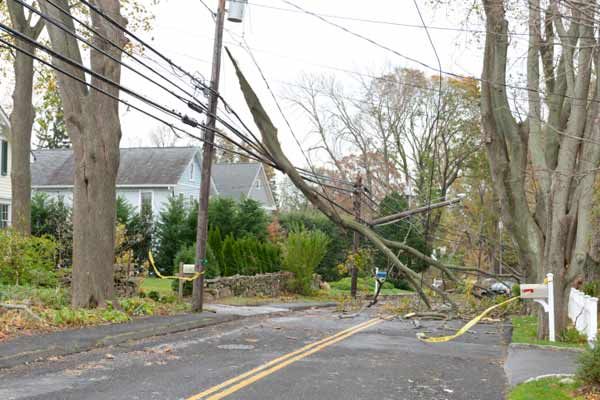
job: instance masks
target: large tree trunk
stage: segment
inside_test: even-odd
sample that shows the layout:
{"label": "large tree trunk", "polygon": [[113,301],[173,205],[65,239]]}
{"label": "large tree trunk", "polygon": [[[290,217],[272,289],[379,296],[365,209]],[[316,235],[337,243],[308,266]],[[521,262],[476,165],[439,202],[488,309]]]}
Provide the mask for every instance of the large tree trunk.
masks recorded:
{"label": "large tree trunk", "polygon": [[[75,160],[73,224],[74,222],[72,304],[76,307],[94,307],[103,305],[114,296],[113,284],[114,242],[116,211],[115,186],[119,163],[119,147],[121,132],[117,101],[62,74],[56,73],[65,114],[66,127],[73,145]],[[77,41],[55,26],[48,27],[53,50],[81,64],[82,56]],[[92,48],[90,58],[92,70],[114,82],[120,82],[120,65]],[[90,10],[93,28],[105,37],[121,46],[126,42],[123,31],[116,28],[95,12]],[[123,25],[127,22],[120,14],[119,0],[96,0],[97,7]],[[60,20],[69,29],[74,30],[73,20],[61,13],[45,1],[41,1],[41,6],[45,12]],[[93,39],[97,46],[118,60],[122,53],[95,35]],[[119,89],[92,76],[91,83],[114,96],[119,96]],[[82,79],[86,79],[82,71],[55,59],[54,63],[60,68],[68,71]],[[67,0],[54,0],[65,9],[69,9]]]}
{"label": "large tree trunk", "polygon": [[[31,234],[31,185],[30,162],[32,129],[34,120],[34,111],[32,103],[33,69],[33,59],[20,52],[16,52],[14,65],[15,77],[15,86],[13,94],[13,108],[10,115],[11,131],[11,167],[12,209],[11,213],[12,223],[15,229],[24,234]],[[17,44],[32,54],[35,49],[29,44],[18,41]]]}
{"label": "large tree trunk", "polygon": [[[552,7],[547,12],[544,31],[541,23],[540,0],[529,0],[529,48],[527,60],[527,93],[529,104],[528,117],[525,122],[517,123],[512,114],[506,92],[508,29],[504,1],[484,0],[487,28],[482,85],[482,118],[495,192],[502,204],[502,219],[517,244],[521,261],[527,274],[527,282],[541,282],[548,272],[554,273],[556,329],[558,334],[566,328],[568,321],[566,313],[570,288],[576,280],[582,276],[590,251],[593,190],[596,170],[600,160],[600,148],[597,144],[600,139],[599,114],[600,85],[591,79],[593,65],[599,71],[599,54],[594,54],[593,49],[597,46],[591,21],[595,11],[595,1],[581,9],[571,4],[552,1]],[[544,338],[547,328],[547,319],[540,314],[538,336]],[[542,101],[546,102],[548,118],[544,121],[542,113]],[[554,32],[558,33],[562,47],[555,46]],[[563,17],[569,21],[568,32],[563,24]],[[544,68],[544,77],[540,77],[540,63]],[[556,49],[563,49],[558,57],[554,54]],[[540,89],[540,81],[545,83],[544,91]],[[571,12],[570,16],[564,16],[561,12]],[[545,30],[546,39],[541,36]]]}
{"label": "large tree trunk", "polygon": [[[35,115],[32,102],[34,70],[33,65],[33,58],[21,52],[15,52],[14,68],[15,78],[15,85],[13,93],[13,108],[10,115],[11,131],[11,182],[12,190],[11,219],[15,229],[24,234],[31,234],[31,184],[30,161],[32,129]],[[9,0],[7,6],[13,28],[32,39],[38,39],[44,25],[42,18],[32,27],[23,6],[13,1]],[[27,42],[16,39],[16,44],[28,52],[33,54],[35,50],[33,46]]]}

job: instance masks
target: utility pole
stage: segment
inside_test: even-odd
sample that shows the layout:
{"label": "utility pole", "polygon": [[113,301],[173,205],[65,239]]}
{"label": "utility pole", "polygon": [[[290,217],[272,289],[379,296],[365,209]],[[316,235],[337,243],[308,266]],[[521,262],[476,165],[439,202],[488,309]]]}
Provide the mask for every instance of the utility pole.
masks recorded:
{"label": "utility pole", "polygon": [[[362,177],[363,176],[359,175],[356,181],[354,186],[353,199],[353,208],[354,216],[356,220],[360,220],[361,214],[361,203],[362,181]],[[355,260],[352,265],[351,276],[351,297],[356,298],[357,292],[357,287],[358,271]],[[360,246],[360,236],[358,232],[354,232],[353,237],[353,252],[355,256],[358,254]]]}
{"label": "utility pole", "polygon": [[[208,226],[208,208],[210,192],[211,173],[214,151],[214,134],[216,127],[216,114],[218,105],[222,47],[224,26],[226,0],[219,0],[215,23],[215,29],[212,70],[207,119],[203,134],[204,139],[201,172],[201,179],[198,210],[196,245],[196,254],[195,271],[201,273],[205,270],[207,246]],[[192,311],[200,313],[203,309],[203,299],[204,273],[193,281]]]}

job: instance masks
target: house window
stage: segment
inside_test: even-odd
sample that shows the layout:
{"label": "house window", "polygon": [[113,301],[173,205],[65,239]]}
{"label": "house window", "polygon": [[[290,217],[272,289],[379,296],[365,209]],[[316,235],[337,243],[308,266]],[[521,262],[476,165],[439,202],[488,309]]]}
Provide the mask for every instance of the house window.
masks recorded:
{"label": "house window", "polygon": [[0,140],[0,175],[5,176],[8,174],[8,142],[4,140]]}
{"label": "house window", "polygon": [[151,191],[148,191],[144,192],[140,192],[140,210],[150,212],[152,212],[153,208],[153,192]]}
{"label": "house window", "polygon": [[9,221],[10,213],[10,208],[9,204],[0,204],[0,229],[9,226],[10,220]]}
{"label": "house window", "polygon": [[192,161],[192,165],[191,163],[190,168],[189,180],[192,181],[194,180],[195,165]]}
{"label": "house window", "polygon": [[257,190],[258,189],[261,189],[262,186],[261,181],[262,180],[258,179],[257,178],[255,186]]}

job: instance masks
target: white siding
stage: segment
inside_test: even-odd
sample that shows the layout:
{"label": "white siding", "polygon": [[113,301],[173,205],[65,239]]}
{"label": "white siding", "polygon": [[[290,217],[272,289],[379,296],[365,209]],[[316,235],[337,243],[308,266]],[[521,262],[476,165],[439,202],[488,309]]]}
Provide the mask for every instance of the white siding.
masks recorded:
{"label": "white siding", "polygon": [[[5,204],[10,202],[12,196],[10,175],[11,159],[11,147],[9,142],[8,149],[8,172],[6,176],[0,175],[0,201]],[[0,116],[0,139],[9,141],[8,140],[9,135],[8,131],[7,120],[6,122],[1,114]],[[1,109],[0,113],[2,113]]]}
{"label": "white siding", "polygon": [[[180,195],[189,203],[191,199],[198,201],[199,199],[199,195],[201,176],[201,165],[199,157],[194,157],[184,172],[177,185],[174,190],[175,196]],[[191,172],[193,168],[193,177],[191,180]]]}
{"label": "white siding", "polygon": [[125,199],[130,204],[139,210],[141,203],[141,192],[153,192],[153,197],[152,211],[155,216],[165,207],[172,192],[169,188],[163,187],[145,187],[141,188],[117,188],[117,195]]}
{"label": "white siding", "polygon": [[262,168],[248,193],[248,197],[262,204],[264,209],[271,210],[275,210],[275,204],[270,192],[269,188],[269,184]]}

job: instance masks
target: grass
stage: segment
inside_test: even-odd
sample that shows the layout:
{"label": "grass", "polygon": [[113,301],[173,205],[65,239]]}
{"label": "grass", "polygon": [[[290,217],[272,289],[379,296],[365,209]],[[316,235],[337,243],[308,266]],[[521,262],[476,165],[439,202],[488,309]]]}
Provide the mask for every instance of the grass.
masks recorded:
{"label": "grass", "polygon": [[157,301],[147,298],[135,297],[119,299],[119,309],[114,309],[110,303],[106,308],[90,309],[76,309],[71,307],[70,302],[71,297],[69,289],[63,288],[35,288],[27,286],[0,285],[0,303],[27,305],[32,312],[40,318],[39,320],[34,318],[22,311],[0,307],[0,342],[15,336],[55,331],[69,328],[112,323],[123,323],[135,318],[153,315],[170,315],[188,311],[190,306],[185,303],[179,303],[173,294],[168,292]]}
{"label": "grass", "polygon": [[579,386],[577,382],[570,384],[560,383],[560,378],[549,378],[518,385],[508,394],[508,400],[565,400],[576,399],[583,400],[584,396],[574,396],[573,393]]}
{"label": "grass", "polygon": [[[350,276],[335,282],[328,282],[331,288],[330,295],[335,296],[342,296],[350,294],[351,280]],[[358,278],[358,283],[357,287],[359,292],[374,294],[375,279],[371,277],[369,278]],[[380,295],[392,295],[413,294],[413,292],[395,288],[390,282],[385,282],[381,290]]]}
{"label": "grass", "polygon": [[171,288],[171,280],[167,279],[151,278],[147,278],[142,281],[141,289],[147,294],[152,291],[156,291],[162,296],[166,296],[173,295],[174,293]]}
{"label": "grass", "polygon": [[552,342],[545,340],[541,340],[537,339],[537,316],[513,316],[511,318],[513,327],[512,340],[513,343],[520,343],[542,345],[548,345],[562,347],[572,347],[581,348],[585,347],[585,344],[579,343],[571,343],[558,341]]}

